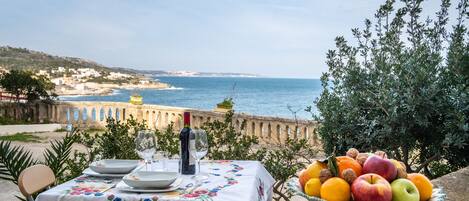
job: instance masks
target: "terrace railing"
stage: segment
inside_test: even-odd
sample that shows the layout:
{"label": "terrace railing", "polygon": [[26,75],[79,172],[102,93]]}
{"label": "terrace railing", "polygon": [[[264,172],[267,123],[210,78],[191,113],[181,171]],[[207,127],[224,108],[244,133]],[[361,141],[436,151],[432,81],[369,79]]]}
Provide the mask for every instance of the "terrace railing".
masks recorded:
{"label": "terrace railing", "polygon": [[[176,130],[182,129],[182,116],[185,111],[191,112],[191,122],[193,127],[200,127],[204,122],[224,119],[224,113],[187,108],[145,104],[143,105],[134,105],[129,103],[117,102],[102,102],[64,101],[49,105],[43,104],[32,105],[30,110],[25,110],[31,112],[39,122],[46,120],[63,124],[72,124],[79,127],[101,127],[105,125],[108,117],[123,121],[127,119],[131,116],[140,121],[145,121],[150,128],[155,129],[164,129],[172,122]],[[261,142],[270,143],[284,143],[288,137],[293,138],[307,139],[312,144],[318,143],[318,138],[316,134],[318,123],[314,121],[298,120],[274,117],[252,115],[240,113],[235,113],[233,120],[234,127],[246,135],[253,135],[258,137]],[[0,112],[0,116],[5,115],[13,114],[14,107],[3,106]],[[245,128],[241,129],[244,121]],[[22,110],[15,110],[16,114]]]}

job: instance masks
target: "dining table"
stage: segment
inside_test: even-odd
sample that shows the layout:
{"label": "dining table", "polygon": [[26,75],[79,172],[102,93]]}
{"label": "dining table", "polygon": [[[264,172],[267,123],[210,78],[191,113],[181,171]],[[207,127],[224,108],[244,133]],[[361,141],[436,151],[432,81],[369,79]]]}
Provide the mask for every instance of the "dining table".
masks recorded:
{"label": "dining table", "polygon": [[[44,191],[36,197],[36,201],[185,201],[189,200],[212,201],[268,201],[272,200],[273,187],[275,180],[259,161],[221,160],[202,160],[200,166],[200,173],[208,175],[208,179],[202,180],[195,180],[192,175],[180,175],[181,181],[179,186],[174,191],[154,193],[122,191],[121,185],[125,185],[121,177],[112,177],[92,176],[85,174]],[[178,171],[178,160],[168,160],[164,162],[166,171]],[[155,162],[150,165],[150,170],[155,171],[161,166],[161,162]]]}

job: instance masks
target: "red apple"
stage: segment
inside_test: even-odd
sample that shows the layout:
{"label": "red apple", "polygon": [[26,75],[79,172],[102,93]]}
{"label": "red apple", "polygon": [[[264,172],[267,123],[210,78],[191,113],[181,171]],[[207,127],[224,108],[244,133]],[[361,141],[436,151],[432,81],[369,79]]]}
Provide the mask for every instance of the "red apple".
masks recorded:
{"label": "red apple", "polygon": [[355,201],[392,201],[392,190],[391,186],[387,180],[379,175],[372,173],[364,174],[359,177],[352,183],[351,190],[354,200]]}
{"label": "red apple", "polygon": [[388,181],[390,182],[394,180],[396,178],[397,174],[397,169],[395,165],[388,159],[375,155],[368,157],[363,166],[362,172],[365,174],[368,173],[374,173],[379,175],[383,177]]}

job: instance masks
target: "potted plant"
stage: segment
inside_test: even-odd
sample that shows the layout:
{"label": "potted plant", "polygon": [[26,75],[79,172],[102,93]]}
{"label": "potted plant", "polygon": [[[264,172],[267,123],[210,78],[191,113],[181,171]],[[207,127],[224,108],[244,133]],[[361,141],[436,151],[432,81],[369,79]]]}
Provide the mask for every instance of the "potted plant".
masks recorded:
{"label": "potted plant", "polygon": [[131,104],[138,105],[142,105],[143,103],[143,97],[136,92],[134,92],[130,97],[129,103],[130,102]]}
{"label": "potted plant", "polygon": [[222,112],[226,112],[232,110],[234,105],[233,99],[230,96],[229,98],[225,98],[221,103],[218,103],[216,108],[215,111]]}

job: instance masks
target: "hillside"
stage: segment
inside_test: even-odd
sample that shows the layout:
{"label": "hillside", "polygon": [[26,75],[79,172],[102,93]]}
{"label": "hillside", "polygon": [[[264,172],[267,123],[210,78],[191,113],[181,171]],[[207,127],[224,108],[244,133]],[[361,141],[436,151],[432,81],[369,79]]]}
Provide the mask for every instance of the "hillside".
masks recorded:
{"label": "hillside", "polygon": [[[58,67],[63,67],[66,69],[71,69],[90,68],[95,70],[104,75],[109,75],[110,72],[123,73],[134,75],[172,76],[210,77],[257,77],[260,75],[245,73],[234,73],[212,72],[175,71],[151,70],[141,70],[122,67],[108,67],[93,61],[81,58],[57,56],[51,55],[43,52],[31,50],[25,48],[21,48],[5,46],[0,46],[0,68],[13,69],[21,69],[30,70],[37,73],[40,70],[44,70],[49,72],[56,71]],[[57,74],[51,73],[52,77],[62,76],[62,74]]]}
{"label": "hillside", "polygon": [[110,68],[92,61],[84,59],[71,57],[54,56],[49,54],[24,48],[20,48],[5,46],[0,46],[0,67],[8,69],[25,69],[34,71],[43,70],[49,70],[54,69],[59,67],[72,68],[91,68],[101,72],[119,72],[132,73],[128,70],[117,68]]}

